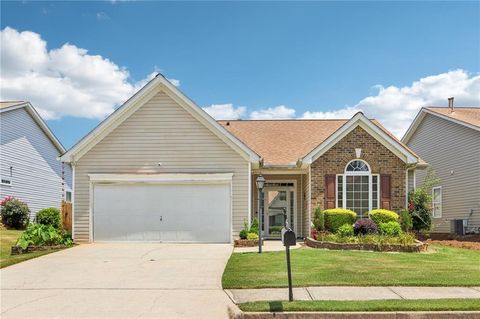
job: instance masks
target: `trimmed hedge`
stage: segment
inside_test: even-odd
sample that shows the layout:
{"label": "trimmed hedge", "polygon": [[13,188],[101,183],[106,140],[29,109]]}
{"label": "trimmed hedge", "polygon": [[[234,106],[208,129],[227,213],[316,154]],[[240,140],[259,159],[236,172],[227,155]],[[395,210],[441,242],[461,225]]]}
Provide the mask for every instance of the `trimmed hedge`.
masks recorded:
{"label": "trimmed hedge", "polygon": [[371,219],[378,225],[381,223],[387,223],[391,221],[398,222],[399,218],[398,214],[392,211],[384,209],[377,209],[370,211],[368,214],[369,218]]}
{"label": "trimmed hedge", "polygon": [[331,209],[322,211],[324,215],[325,229],[335,234],[339,228],[343,225],[348,224],[352,225],[355,222],[357,214],[353,211],[348,209],[339,208]]}

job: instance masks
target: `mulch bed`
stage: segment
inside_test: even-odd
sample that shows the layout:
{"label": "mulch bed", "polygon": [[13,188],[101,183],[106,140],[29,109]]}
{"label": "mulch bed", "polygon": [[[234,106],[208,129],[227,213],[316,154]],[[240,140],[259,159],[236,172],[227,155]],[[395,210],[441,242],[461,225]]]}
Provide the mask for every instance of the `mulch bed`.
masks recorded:
{"label": "mulch bed", "polygon": [[480,242],[469,241],[459,240],[428,240],[427,242],[430,244],[440,244],[449,246],[457,248],[464,248],[476,250],[480,250]]}
{"label": "mulch bed", "polygon": [[393,252],[420,252],[427,251],[429,245],[417,240],[415,244],[405,246],[397,244],[386,244],[381,246],[373,244],[353,243],[339,243],[319,241],[309,237],[305,238],[305,244],[310,247],[315,248],[323,248],[337,250],[363,250],[370,251]]}
{"label": "mulch bed", "polygon": [[[239,239],[238,240],[234,240],[234,247],[253,247],[258,246],[259,242],[258,240],[257,240]],[[262,240],[262,247],[264,243]]]}

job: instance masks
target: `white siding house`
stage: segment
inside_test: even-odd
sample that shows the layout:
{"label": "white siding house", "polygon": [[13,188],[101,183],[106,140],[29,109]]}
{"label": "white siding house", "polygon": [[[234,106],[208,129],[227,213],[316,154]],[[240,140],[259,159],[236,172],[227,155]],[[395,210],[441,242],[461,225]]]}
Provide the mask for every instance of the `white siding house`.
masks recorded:
{"label": "white siding house", "polygon": [[69,164],[62,164],[57,158],[65,151],[63,147],[46,125],[39,115],[28,102],[0,102],[0,117],[0,173],[1,177],[0,190],[0,198],[2,199],[8,196],[13,196],[27,203],[31,211],[32,219],[41,208],[54,207],[60,208],[62,199],[71,191],[71,169]]}

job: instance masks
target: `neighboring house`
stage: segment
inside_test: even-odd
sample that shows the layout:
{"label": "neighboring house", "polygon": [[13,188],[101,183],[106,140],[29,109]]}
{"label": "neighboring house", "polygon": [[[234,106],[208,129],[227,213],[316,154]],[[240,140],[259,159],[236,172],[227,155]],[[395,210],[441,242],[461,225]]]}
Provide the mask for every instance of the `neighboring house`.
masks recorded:
{"label": "neighboring house", "polygon": [[[454,232],[454,219],[463,220],[469,231],[480,228],[480,107],[454,107],[452,98],[449,107],[427,107],[421,109],[402,140],[406,144],[430,164],[436,176],[439,180],[431,191],[433,202],[433,219],[434,227],[433,232],[440,233],[447,233]],[[425,178],[425,171],[418,171],[416,175],[416,187],[420,186]]]}
{"label": "neighboring house", "polygon": [[370,209],[382,207],[398,211],[406,206],[407,170],[423,164],[417,155],[389,133],[378,122],[367,119],[361,112],[347,120],[318,120],[216,121],[181,92],[161,75],[157,76],[97,127],[62,156],[61,160],[72,164],[74,177],[73,232],[75,241],[154,241],[231,242],[255,214],[258,198],[255,180],[260,173],[266,178],[265,193],[265,236],[277,238],[286,214],[290,224],[299,236],[308,236],[314,208],[347,207],[357,211],[360,216]]}
{"label": "neighboring house", "polygon": [[58,161],[58,157],[65,152],[65,149],[30,103],[19,101],[11,101],[7,102],[0,102],[0,175],[1,179],[0,188],[0,200],[8,196],[13,196],[27,203],[31,212],[32,219],[41,208],[54,207],[60,208],[62,199],[70,200],[71,194],[71,169],[69,164],[63,164]]}

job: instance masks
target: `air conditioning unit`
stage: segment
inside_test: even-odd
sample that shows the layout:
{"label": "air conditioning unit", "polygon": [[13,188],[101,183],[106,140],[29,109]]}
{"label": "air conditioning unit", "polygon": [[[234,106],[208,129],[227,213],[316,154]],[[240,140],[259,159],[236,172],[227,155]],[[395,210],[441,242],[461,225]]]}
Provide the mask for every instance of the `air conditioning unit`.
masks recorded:
{"label": "air conditioning unit", "polygon": [[465,227],[467,223],[467,220],[463,219],[455,219],[451,221],[451,232],[456,235],[463,236],[465,235]]}

